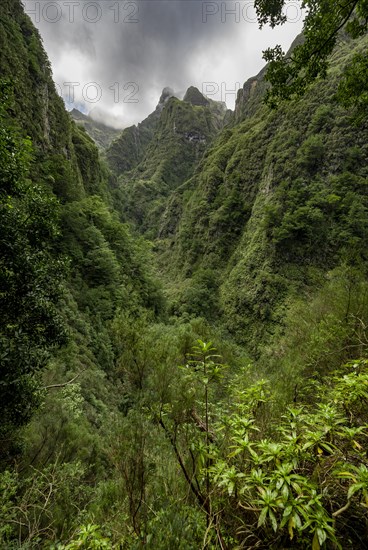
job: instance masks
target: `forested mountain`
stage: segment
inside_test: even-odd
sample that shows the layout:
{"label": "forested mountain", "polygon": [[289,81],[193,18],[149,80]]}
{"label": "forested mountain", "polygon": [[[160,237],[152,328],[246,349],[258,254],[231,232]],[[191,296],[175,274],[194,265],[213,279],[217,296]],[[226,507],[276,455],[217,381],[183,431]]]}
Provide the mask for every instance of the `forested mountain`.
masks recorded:
{"label": "forested mountain", "polygon": [[157,223],[163,209],[166,197],[190,177],[207,149],[221,129],[228,114],[225,104],[205,98],[198,89],[190,87],[182,100],[177,99],[168,88],[164,89],[155,111],[140,124],[126,129],[118,139],[114,141],[107,151],[107,159],[110,167],[119,177],[120,200],[121,204],[120,209],[129,221],[133,222],[140,232],[148,232],[150,236],[156,236],[158,228]]}
{"label": "forested mountain", "polygon": [[292,102],[271,113],[262,103],[265,86],[262,73],[248,81],[239,93],[234,117],[205,156],[195,174],[171,195],[162,220],[158,245],[163,250],[163,265],[170,266],[170,278],[192,278],[190,302],[187,287],[181,307],[199,315],[208,314],[206,303],[195,294],[201,277],[216,282],[211,290],[210,302],[216,292],[217,314],[239,341],[255,349],[269,338],[280,324],[285,313],[284,304],[323,280],[327,272],[340,265],[363,268],[367,260],[367,137],[367,125],[352,125],[350,114],[336,102],[336,92],[342,67],[357,53],[368,46],[365,38],[355,45],[350,41],[342,42],[333,56],[329,78],[314,84],[301,101]]}
{"label": "forested mountain", "polygon": [[[114,367],[114,352],[110,324],[116,315],[139,315],[139,311],[152,312],[153,318],[162,308],[163,297],[153,275],[148,246],[131,235],[128,227],[120,223],[111,195],[114,179],[100,159],[98,151],[91,138],[73,122],[56,92],[49,65],[38,34],[18,1],[8,0],[2,6],[0,34],[1,50],[1,183],[1,363],[2,403],[0,452],[2,465],[19,455],[17,429],[25,423],[45,397],[45,387],[78,377],[78,385],[73,387],[77,401],[88,396],[90,420],[84,420],[92,431],[92,418],[96,416],[103,400],[113,402],[112,397],[107,395],[112,382],[107,380],[107,373]],[[41,448],[55,458],[60,454],[56,442],[65,423],[62,412],[62,402],[57,398],[52,405],[55,409],[51,423],[51,440],[42,415],[37,421],[39,429],[36,439],[44,432]],[[86,437],[92,437],[92,432],[87,430]]]}
{"label": "forested mountain", "polygon": [[264,70],[240,89],[234,114],[190,87],[181,101],[166,87],[154,112],[140,124],[123,130],[102,156],[92,139],[67,113],[53,83],[50,66],[39,35],[18,0],[3,0],[0,18],[0,370],[0,549],[153,549],[157,550],[240,549],[365,549],[368,536],[368,412],[368,285],[367,274],[368,205],[367,120],[346,101],[338,102],[342,72],[367,51],[367,37],[359,31],[353,39],[341,34],[324,79],[309,78],[305,93],[271,110],[263,101],[270,96]]}

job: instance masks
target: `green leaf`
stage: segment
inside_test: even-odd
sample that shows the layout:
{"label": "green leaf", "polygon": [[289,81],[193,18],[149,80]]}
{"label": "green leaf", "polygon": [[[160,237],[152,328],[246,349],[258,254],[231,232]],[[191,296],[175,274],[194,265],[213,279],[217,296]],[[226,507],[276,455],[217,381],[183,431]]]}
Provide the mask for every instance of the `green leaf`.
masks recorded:
{"label": "green leaf", "polygon": [[277,521],[275,516],[271,509],[269,511],[269,516],[271,521],[272,527],[275,532],[277,531]]}
{"label": "green leaf", "polygon": [[318,538],[317,532],[315,532],[312,543],[312,550],[320,550],[320,546]]}
{"label": "green leaf", "polygon": [[321,528],[317,528],[316,532],[318,537],[319,544],[322,545],[325,541],[327,537],[327,536],[326,532],[322,529]]}
{"label": "green leaf", "polygon": [[264,507],[261,512],[259,517],[257,526],[260,527],[264,524],[267,516],[268,508],[269,507]]}
{"label": "green leaf", "polygon": [[350,500],[353,495],[364,488],[364,484],[362,483],[358,483],[350,486],[347,496],[348,500]]}
{"label": "green leaf", "polygon": [[276,489],[278,490],[282,487],[284,483],[284,479],[280,478],[277,482],[276,485]]}
{"label": "green leaf", "polygon": [[320,444],[322,448],[326,450],[331,454],[334,452],[333,446],[330,444],[326,444],[328,443],[321,442]]}
{"label": "green leaf", "polygon": [[290,538],[290,540],[292,540],[294,535],[293,530],[295,526],[295,521],[293,517],[290,517],[288,524],[288,530]]}
{"label": "green leaf", "polygon": [[292,505],[288,505],[284,510],[283,515],[284,518],[286,518],[292,513],[293,507]]}
{"label": "green leaf", "polygon": [[302,525],[301,520],[299,514],[295,512],[293,516],[295,523],[296,527],[300,529]]}

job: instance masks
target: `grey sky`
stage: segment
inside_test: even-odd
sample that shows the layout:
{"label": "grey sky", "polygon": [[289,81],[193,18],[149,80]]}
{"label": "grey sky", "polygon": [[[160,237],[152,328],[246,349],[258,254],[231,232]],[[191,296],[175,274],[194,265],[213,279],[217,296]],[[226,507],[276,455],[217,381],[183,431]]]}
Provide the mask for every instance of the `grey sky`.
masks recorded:
{"label": "grey sky", "polygon": [[234,108],[235,88],[263,68],[262,50],[279,42],[286,49],[302,28],[302,15],[298,10],[299,2],[290,2],[287,13],[289,21],[283,27],[273,30],[266,28],[260,31],[256,22],[252,1],[246,0],[235,1],[179,0],[23,0],[26,10],[39,30],[53,67],[54,79],[69,108],[75,107],[117,127],[124,127],[140,121],[153,110],[164,87],[169,86],[179,94],[184,92],[190,85],[194,85],[214,99],[225,101],[230,108]]}

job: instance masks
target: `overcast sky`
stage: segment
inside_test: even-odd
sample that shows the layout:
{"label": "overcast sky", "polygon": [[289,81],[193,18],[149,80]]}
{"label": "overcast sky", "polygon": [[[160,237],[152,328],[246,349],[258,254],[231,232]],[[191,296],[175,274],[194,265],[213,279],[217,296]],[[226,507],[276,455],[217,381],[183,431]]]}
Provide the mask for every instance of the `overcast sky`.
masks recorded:
{"label": "overcast sky", "polygon": [[25,9],[40,32],[53,69],[54,79],[69,109],[75,107],[111,125],[121,128],[140,121],[153,111],[163,88],[169,85],[179,96],[192,84],[211,97],[225,102],[233,109],[236,95],[234,90],[263,67],[262,50],[280,43],[286,50],[302,28],[302,16],[298,9],[299,2],[290,2],[287,11],[288,23],[274,30],[267,28],[258,30],[252,1],[246,0],[235,1],[175,0],[39,0],[23,0]]}

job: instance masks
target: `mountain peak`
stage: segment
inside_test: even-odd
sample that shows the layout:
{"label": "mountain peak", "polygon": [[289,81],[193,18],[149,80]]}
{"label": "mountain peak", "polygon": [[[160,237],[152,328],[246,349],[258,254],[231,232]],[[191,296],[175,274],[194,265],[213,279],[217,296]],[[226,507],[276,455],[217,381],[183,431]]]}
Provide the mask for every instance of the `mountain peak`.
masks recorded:
{"label": "mountain peak", "polygon": [[70,115],[73,119],[84,120],[88,118],[87,116],[77,109],[75,108],[73,108],[69,113]]}
{"label": "mountain peak", "polygon": [[196,106],[207,106],[209,105],[209,101],[196,87],[192,86],[190,87],[189,87],[184,97],[184,101]]}
{"label": "mountain peak", "polygon": [[168,99],[174,95],[174,91],[173,89],[169,87],[165,87],[162,92],[159,102],[159,104],[163,104],[167,102]]}

